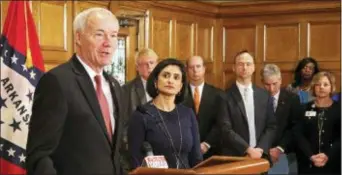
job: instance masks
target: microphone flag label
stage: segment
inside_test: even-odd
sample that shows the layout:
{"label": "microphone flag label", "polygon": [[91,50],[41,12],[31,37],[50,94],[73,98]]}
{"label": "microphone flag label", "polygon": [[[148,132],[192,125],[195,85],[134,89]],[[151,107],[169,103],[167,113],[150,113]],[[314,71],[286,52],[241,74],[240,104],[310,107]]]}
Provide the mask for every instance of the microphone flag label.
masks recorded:
{"label": "microphone flag label", "polygon": [[148,156],[144,158],[145,161],[147,165],[147,167],[154,168],[163,168],[167,169],[168,167],[167,161],[166,160],[164,156]]}

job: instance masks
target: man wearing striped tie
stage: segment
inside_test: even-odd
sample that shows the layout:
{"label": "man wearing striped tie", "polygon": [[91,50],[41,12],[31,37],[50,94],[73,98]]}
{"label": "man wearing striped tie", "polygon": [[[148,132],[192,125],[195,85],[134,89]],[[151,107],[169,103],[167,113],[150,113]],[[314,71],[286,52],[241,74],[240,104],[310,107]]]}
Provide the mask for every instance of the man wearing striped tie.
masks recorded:
{"label": "man wearing striped tie", "polygon": [[205,160],[207,158],[217,153],[218,139],[219,137],[217,128],[215,127],[216,121],[217,110],[214,110],[216,106],[219,95],[223,92],[221,90],[205,82],[205,67],[203,58],[200,56],[191,56],[187,61],[187,72],[189,79],[189,84],[185,98],[184,104],[189,107],[193,109],[196,115],[199,126],[200,139],[201,143],[201,150]]}
{"label": "man wearing striped tie", "polygon": [[[291,174],[296,173],[296,166],[292,166],[293,162],[295,162],[294,155],[286,156],[293,151],[292,131],[291,131],[296,121],[296,117],[300,116],[300,102],[299,97],[295,94],[289,92],[284,89],[281,89],[281,85],[282,81],[281,72],[278,66],[274,64],[266,64],[261,71],[261,76],[264,87],[270,94],[272,100],[273,108],[277,122],[277,132],[276,137],[274,141],[270,150],[270,155],[273,162],[274,166],[270,169],[269,174]],[[289,164],[291,165],[289,168]]]}

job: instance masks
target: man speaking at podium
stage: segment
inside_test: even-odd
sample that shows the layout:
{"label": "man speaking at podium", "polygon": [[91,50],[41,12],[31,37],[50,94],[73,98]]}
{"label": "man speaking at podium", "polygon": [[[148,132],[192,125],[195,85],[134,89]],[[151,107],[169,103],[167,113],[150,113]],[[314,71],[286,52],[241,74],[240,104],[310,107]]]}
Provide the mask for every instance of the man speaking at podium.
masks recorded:
{"label": "man speaking at podium", "polygon": [[221,147],[222,155],[231,156],[244,156],[246,155],[252,158],[256,159],[260,158],[268,152],[275,136],[276,122],[271,102],[270,95],[264,90],[252,84],[252,76],[255,70],[254,59],[248,51],[243,51],[235,55],[233,69],[236,75],[236,83],[231,86],[227,91],[225,95],[221,100],[218,115],[218,124],[221,131],[222,138]]}
{"label": "man speaking at podium", "polygon": [[121,174],[119,148],[121,137],[121,117],[123,113],[121,103],[119,103],[122,99],[120,85],[114,78],[103,72],[104,66],[110,64],[117,46],[117,39],[119,27],[117,18],[107,9],[97,8],[92,8],[84,11],[77,15],[74,22],[74,34],[76,49],[76,54],[67,62],[53,69],[45,74],[41,79],[36,89],[29,130],[27,149],[28,154],[27,165],[28,174],[74,174],[107,174],[116,175]]}

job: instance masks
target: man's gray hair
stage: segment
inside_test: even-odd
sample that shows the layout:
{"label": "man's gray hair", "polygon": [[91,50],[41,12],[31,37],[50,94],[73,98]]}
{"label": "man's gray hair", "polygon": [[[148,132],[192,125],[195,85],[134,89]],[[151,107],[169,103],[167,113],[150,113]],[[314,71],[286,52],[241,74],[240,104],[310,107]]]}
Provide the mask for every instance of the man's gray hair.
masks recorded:
{"label": "man's gray hair", "polygon": [[268,78],[272,76],[279,76],[277,77],[281,78],[281,73],[280,69],[277,65],[273,64],[266,64],[261,71],[261,75],[262,79]]}
{"label": "man's gray hair", "polygon": [[77,15],[74,20],[73,25],[73,31],[75,35],[77,31],[82,31],[85,27],[87,23],[88,17],[93,13],[100,13],[105,14],[109,16],[111,16],[116,19],[117,23],[118,21],[116,17],[112,12],[107,9],[103,8],[96,7],[94,8],[90,8],[83,11],[78,14]]}

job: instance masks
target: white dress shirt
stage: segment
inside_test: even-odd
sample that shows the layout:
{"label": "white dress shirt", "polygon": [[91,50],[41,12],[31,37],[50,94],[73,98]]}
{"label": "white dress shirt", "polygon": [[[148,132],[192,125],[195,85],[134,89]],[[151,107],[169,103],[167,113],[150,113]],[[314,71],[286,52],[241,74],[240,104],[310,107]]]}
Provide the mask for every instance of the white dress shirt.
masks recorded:
{"label": "white dress shirt", "polygon": [[[113,103],[112,94],[111,94],[109,82],[104,78],[103,74],[100,74],[102,83],[102,90],[107,101],[109,106],[110,117],[112,129],[113,134],[114,134],[115,128],[114,108]],[[79,58],[81,57],[77,56],[78,59],[85,69],[91,79],[92,82],[95,89],[96,91],[96,87],[95,76],[98,75],[96,72],[85,63]]]}
{"label": "white dress shirt", "polygon": [[[246,86],[236,81],[236,84],[239,90],[243,100],[247,117],[248,121],[249,137],[249,144],[251,147],[255,147],[256,145],[256,139],[255,120],[254,101],[254,97],[253,92],[252,83]],[[247,93],[246,91],[247,89]]]}
{"label": "white dress shirt", "polygon": [[146,100],[146,102],[151,101],[149,100],[153,100],[152,99],[148,93],[147,92],[147,81],[145,80],[141,77],[141,79],[144,89]]}

